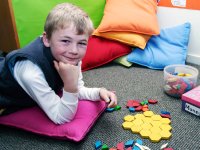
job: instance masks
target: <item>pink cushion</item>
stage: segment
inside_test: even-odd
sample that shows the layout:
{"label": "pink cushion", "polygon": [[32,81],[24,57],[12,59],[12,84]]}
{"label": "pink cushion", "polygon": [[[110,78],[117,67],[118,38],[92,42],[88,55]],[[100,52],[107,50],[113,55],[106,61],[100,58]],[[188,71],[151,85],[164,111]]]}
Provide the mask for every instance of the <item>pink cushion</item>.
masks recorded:
{"label": "pink cushion", "polygon": [[107,104],[103,101],[98,101],[96,102],[84,100],[80,100],[79,102],[77,114],[75,116],[74,120],[69,123],[66,123],[62,125],[57,125],[52,122],[38,106],[21,110],[12,114],[10,114],[6,116],[1,116],[0,119],[0,124],[14,127],[18,128],[35,133],[42,135],[60,139],[67,139],[72,140],[77,142],[82,140],[89,131],[95,122],[105,109]]}

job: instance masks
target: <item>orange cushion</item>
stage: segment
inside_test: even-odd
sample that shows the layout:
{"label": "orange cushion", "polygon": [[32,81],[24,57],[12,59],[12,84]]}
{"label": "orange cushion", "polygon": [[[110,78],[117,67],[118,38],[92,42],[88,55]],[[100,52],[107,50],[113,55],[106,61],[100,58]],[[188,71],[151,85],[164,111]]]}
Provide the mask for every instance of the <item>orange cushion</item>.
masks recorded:
{"label": "orange cushion", "polygon": [[146,44],[150,38],[151,36],[149,35],[133,33],[134,32],[98,32],[98,30],[95,30],[93,33],[93,35],[109,39],[118,41],[125,44],[143,49],[145,48]]}
{"label": "orange cushion", "polygon": [[106,0],[106,4],[104,10],[104,15],[99,26],[97,28],[99,32],[119,31],[134,32],[143,34],[154,35],[158,35],[160,31],[159,32],[159,28],[156,14],[157,12],[157,4],[156,0]]}

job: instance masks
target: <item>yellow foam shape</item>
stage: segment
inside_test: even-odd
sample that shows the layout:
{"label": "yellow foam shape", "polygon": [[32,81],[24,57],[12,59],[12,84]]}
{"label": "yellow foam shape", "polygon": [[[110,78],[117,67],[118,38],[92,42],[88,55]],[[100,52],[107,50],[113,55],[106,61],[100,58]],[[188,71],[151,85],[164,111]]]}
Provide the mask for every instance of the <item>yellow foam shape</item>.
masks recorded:
{"label": "yellow foam shape", "polygon": [[142,129],[147,129],[147,130],[153,127],[152,126],[150,123],[148,123],[145,122],[141,125]]}
{"label": "yellow foam shape", "polygon": [[150,131],[153,133],[160,133],[161,132],[161,128],[156,127],[152,126],[154,127],[150,128]]}
{"label": "yellow foam shape", "polygon": [[159,127],[163,130],[171,131],[172,127],[170,125],[166,124],[163,124]]}
{"label": "yellow foam shape", "polygon": [[150,130],[144,129],[143,129],[139,132],[141,136],[141,137],[145,138],[149,138],[149,137],[151,134]]}
{"label": "yellow foam shape", "polygon": [[179,79],[178,78],[172,77],[170,78],[169,79],[168,77],[167,82],[175,82]]}
{"label": "yellow foam shape", "polygon": [[150,140],[152,142],[158,142],[162,139],[164,140],[169,139],[172,135],[172,133],[170,132],[172,128],[170,124],[171,122],[172,121],[168,118],[163,118],[159,115],[158,114],[154,114],[154,112],[150,111],[145,111],[147,112],[143,112],[143,114],[137,114],[133,116],[134,115],[128,115],[124,117],[125,122],[122,125],[124,129],[130,129],[133,133],[137,133],[141,135],[142,138],[146,138]]}
{"label": "yellow foam shape", "polygon": [[142,118],[142,121],[146,123],[149,123],[153,120],[149,117],[144,117],[146,118]]}
{"label": "yellow foam shape", "polygon": [[178,76],[185,76],[185,73],[178,73]]}
{"label": "yellow foam shape", "polygon": [[161,139],[161,135],[158,133],[151,133],[151,136],[150,134],[149,139],[153,142],[159,142]]}
{"label": "yellow foam shape", "polygon": [[144,116],[149,117],[153,116],[155,114],[151,111],[146,111],[142,114],[144,114]]}
{"label": "yellow foam shape", "polygon": [[132,129],[130,128],[134,125],[133,122],[124,122],[122,125],[123,128],[126,129]]}
{"label": "yellow foam shape", "polygon": [[142,114],[136,114],[135,117],[137,119],[142,119],[146,117]]}
{"label": "yellow foam shape", "polygon": [[192,74],[187,74],[189,73],[185,74],[185,76],[192,76]]}
{"label": "yellow foam shape", "polygon": [[163,118],[159,115],[155,115],[151,116],[151,119],[154,121],[158,121],[162,119]]}
{"label": "yellow foam shape", "polygon": [[133,125],[131,128],[131,131],[134,133],[138,133],[142,130],[141,126],[137,125]]}
{"label": "yellow foam shape", "polygon": [[124,121],[128,121],[129,122],[133,121],[135,117],[131,115],[128,115],[124,117]]}
{"label": "yellow foam shape", "polygon": [[161,137],[161,139],[165,139],[166,140],[170,138],[171,138],[172,134],[171,132],[166,130],[162,130],[160,133]]}
{"label": "yellow foam shape", "polygon": [[162,118],[161,121],[162,124],[170,124],[171,122],[172,121],[168,118]]}
{"label": "yellow foam shape", "polygon": [[132,121],[134,125],[142,125],[144,122],[140,119],[134,119],[136,120]]}
{"label": "yellow foam shape", "polygon": [[153,120],[150,122],[153,127],[155,127],[159,128],[159,126],[163,123],[159,121],[153,121]]}

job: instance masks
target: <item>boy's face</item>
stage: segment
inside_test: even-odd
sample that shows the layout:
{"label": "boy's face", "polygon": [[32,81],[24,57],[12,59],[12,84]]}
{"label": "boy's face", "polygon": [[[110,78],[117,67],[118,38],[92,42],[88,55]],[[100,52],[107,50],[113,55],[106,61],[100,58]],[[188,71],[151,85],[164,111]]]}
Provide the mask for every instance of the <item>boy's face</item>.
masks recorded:
{"label": "boy's face", "polygon": [[69,27],[62,29],[58,29],[52,33],[51,39],[47,39],[47,37],[46,33],[43,33],[43,40],[44,44],[46,47],[50,47],[53,57],[58,61],[60,61],[64,63],[68,63],[73,65],[77,65],[82,59],[84,56],[85,55],[89,36],[84,34],[82,35],[78,35],[77,36],[76,31],[73,25],[70,25]]}

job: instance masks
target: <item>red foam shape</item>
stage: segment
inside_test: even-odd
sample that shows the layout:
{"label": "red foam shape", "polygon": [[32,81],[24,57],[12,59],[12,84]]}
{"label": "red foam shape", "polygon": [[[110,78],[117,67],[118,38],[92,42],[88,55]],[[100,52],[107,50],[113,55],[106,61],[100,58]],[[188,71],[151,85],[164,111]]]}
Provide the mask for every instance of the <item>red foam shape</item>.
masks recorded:
{"label": "red foam shape", "polygon": [[156,104],[158,101],[153,99],[150,99],[149,98],[148,103],[152,104]]}

